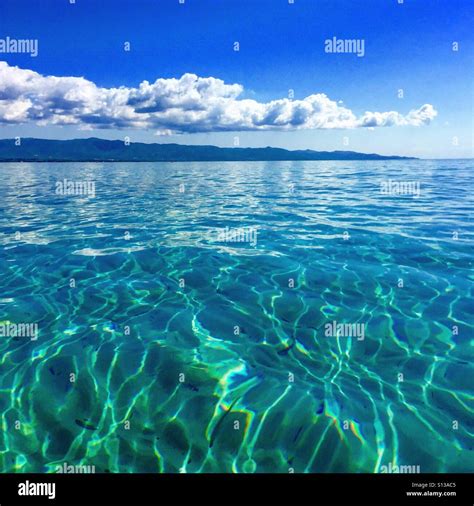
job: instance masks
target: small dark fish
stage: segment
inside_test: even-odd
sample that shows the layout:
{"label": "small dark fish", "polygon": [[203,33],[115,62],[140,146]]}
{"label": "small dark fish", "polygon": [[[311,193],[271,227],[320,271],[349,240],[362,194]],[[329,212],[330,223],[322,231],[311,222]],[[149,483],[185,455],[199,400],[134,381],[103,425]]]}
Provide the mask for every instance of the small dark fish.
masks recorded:
{"label": "small dark fish", "polygon": [[240,398],[240,397],[234,400],[227,411],[226,411],[218,421],[215,427],[214,428],[210,438],[209,449],[213,446],[218,430],[226,416],[231,412],[233,408],[236,403]]}
{"label": "small dark fish", "polygon": [[321,402],[320,406],[319,407],[316,412],[316,414],[322,414],[324,410],[324,402]]}
{"label": "small dark fish", "polygon": [[77,419],[76,418],[75,422],[77,425],[85,429],[90,430],[97,430],[97,427],[96,427],[88,422]]}
{"label": "small dark fish", "polygon": [[296,433],[295,437],[293,438],[293,442],[297,442],[296,441],[301,432],[303,428],[303,426],[300,426]]}
{"label": "small dark fish", "polygon": [[292,343],[291,345],[286,348],[281,350],[276,353],[281,356],[283,355],[287,355],[292,348],[293,348],[295,343]]}
{"label": "small dark fish", "polygon": [[296,343],[296,339],[294,338],[292,338],[292,343],[284,349],[281,350],[276,353],[279,355],[287,355],[291,349],[295,346]]}
{"label": "small dark fish", "polygon": [[199,388],[193,384],[188,383],[184,383],[183,386],[195,392],[198,392],[199,390]]}

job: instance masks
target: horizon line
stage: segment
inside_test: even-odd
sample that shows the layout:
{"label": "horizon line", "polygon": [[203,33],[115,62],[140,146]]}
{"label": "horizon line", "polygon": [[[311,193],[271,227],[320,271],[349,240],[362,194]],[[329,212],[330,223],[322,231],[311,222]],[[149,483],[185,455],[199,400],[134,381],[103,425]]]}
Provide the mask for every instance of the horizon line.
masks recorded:
{"label": "horizon line", "polygon": [[[474,160],[474,155],[470,157],[448,158],[444,157],[438,158],[429,158],[411,155],[382,155],[378,153],[373,153],[350,150],[321,150],[310,148],[291,149],[279,146],[221,146],[213,144],[189,144],[173,142],[156,142],[134,141],[129,140],[129,144],[160,145],[171,145],[191,147],[211,147],[221,149],[279,149],[290,152],[303,152],[307,151],[321,153],[355,153],[365,155],[375,155],[383,157],[395,157],[405,159],[428,160],[435,160],[439,161],[446,160]],[[75,137],[66,139],[62,139],[46,137],[23,137],[18,136],[1,138],[0,141],[10,141],[14,142],[18,139],[23,140],[33,140],[62,142],[77,141],[97,140],[109,142],[120,142],[125,143],[124,139],[111,139],[93,136],[89,137]],[[117,160],[37,160],[0,160],[1,163],[32,163],[36,162],[65,163],[85,162],[89,163],[96,162],[122,162],[127,163],[131,162],[140,163],[151,163],[157,161],[137,160],[129,160],[125,161]],[[241,160],[247,162],[278,161],[352,161],[350,160]],[[363,161],[382,161],[380,160],[369,160]],[[221,160],[231,162],[233,160]],[[381,160],[385,162],[390,160]]]}

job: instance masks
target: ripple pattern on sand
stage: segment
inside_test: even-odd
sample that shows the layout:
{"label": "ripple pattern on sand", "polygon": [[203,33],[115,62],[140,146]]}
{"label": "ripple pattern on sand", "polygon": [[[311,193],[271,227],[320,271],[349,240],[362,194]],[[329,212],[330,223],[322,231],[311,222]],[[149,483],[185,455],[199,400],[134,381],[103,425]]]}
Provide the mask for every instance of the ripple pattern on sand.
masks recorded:
{"label": "ripple pattern on sand", "polygon": [[[99,472],[380,472],[383,465],[416,465],[424,472],[474,471],[473,318],[473,169],[470,161],[361,162],[0,164],[0,324],[36,322],[40,331],[36,340],[15,336],[0,337],[0,470],[12,472],[51,472],[64,463],[94,465]],[[65,180],[94,180],[96,197],[55,195],[55,182]],[[419,181],[421,195],[383,195],[380,190],[382,181]],[[227,227],[256,230],[257,244],[220,241],[218,233]],[[327,336],[327,325],[333,322],[364,325],[364,336]]]}

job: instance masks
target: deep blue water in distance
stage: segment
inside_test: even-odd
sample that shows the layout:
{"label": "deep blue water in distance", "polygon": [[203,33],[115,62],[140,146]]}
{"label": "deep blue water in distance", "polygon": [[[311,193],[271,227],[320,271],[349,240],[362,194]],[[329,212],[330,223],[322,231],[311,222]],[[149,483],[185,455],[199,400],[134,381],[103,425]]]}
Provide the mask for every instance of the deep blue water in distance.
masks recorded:
{"label": "deep blue water in distance", "polygon": [[[3,429],[0,438],[0,470],[23,472],[54,472],[57,465],[94,465],[97,472],[384,472],[390,466],[417,466],[420,472],[474,471],[473,201],[474,175],[472,160],[402,161],[166,163],[44,163],[0,164],[0,328],[22,323],[37,323],[37,340],[22,336],[0,336],[0,409]],[[60,195],[55,190],[63,180],[94,183],[94,195]],[[400,195],[400,183],[410,190]],[[391,184],[391,194],[380,190]]]}

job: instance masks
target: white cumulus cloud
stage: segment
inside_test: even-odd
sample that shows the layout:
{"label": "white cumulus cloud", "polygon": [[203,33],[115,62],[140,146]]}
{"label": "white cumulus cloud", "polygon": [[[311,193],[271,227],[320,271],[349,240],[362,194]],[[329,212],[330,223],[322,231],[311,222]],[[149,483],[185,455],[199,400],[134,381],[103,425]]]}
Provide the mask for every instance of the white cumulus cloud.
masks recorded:
{"label": "white cumulus cloud", "polygon": [[241,84],[228,84],[218,78],[184,74],[181,78],[159,79],[152,83],[144,81],[137,87],[102,88],[85,78],[45,76],[33,71],[11,66],[4,62],[0,62],[0,124],[16,124],[32,122],[41,125],[76,125],[80,128],[129,128],[152,129],[159,134],[231,131],[286,130],[402,126],[420,126],[429,124],[438,113],[431,104],[426,104],[404,115],[396,111],[382,112],[366,112],[359,118],[351,110],[332,100],[323,93],[313,94],[301,100],[279,99],[264,103],[251,99],[240,98],[245,90]]}

